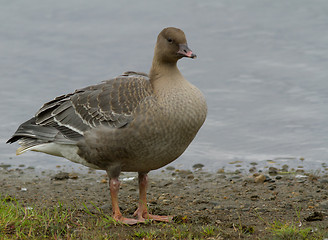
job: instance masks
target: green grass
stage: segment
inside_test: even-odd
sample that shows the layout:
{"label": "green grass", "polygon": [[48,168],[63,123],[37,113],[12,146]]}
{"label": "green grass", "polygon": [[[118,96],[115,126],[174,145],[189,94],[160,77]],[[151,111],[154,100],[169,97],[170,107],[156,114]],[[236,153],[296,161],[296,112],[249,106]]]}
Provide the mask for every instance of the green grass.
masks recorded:
{"label": "green grass", "polygon": [[82,225],[76,217],[74,212],[68,209],[64,209],[60,203],[51,209],[36,210],[31,207],[23,207],[14,199],[10,197],[2,197],[0,200],[0,239],[33,239],[37,238],[41,239],[51,237],[69,237],[73,228],[81,227]]}
{"label": "green grass", "polygon": [[117,222],[92,203],[95,210],[91,210],[84,204],[84,209],[80,210],[65,207],[60,203],[49,209],[43,209],[31,207],[24,207],[16,200],[8,196],[4,197],[0,196],[0,239],[202,239],[219,235],[219,228],[212,226],[195,227],[191,224],[167,224],[161,223],[151,224],[151,222],[136,226],[126,226]]}
{"label": "green grass", "polygon": [[261,217],[259,213],[257,213],[258,218],[265,223],[268,227],[268,232],[270,233],[271,237],[265,239],[278,240],[315,240],[324,239],[328,237],[328,231],[322,228],[304,227],[302,223],[301,213],[302,209],[299,207],[295,207],[295,210],[297,218],[297,223],[291,222],[292,223],[286,222],[288,221],[283,222],[276,220],[271,223],[267,222]]}
{"label": "green grass", "polygon": [[286,239],[287,240],[309,240],[314,239],[312,240],[323,239],[324,237],[324,233],[317,229],[315,231],[312,227],[307,227],[303,228],[299,226],[292,223],[282,223],[278,221],[275,221],[271,226],[269,230],[273,234],[273,238],[271,239],[277,239],[282,240]]}
{"label": "green grass", "polygon": [[90,210],[86,205],[81,209],[65,206],[59,203],[50,208],[44,208],[26,207],[11,197],[7,196],[0,196],[0,239],[69,239],[159,239],[236,239],[240,238],[251,239],[263,239],[279,239],[322,239],[328,236],[327,229],[323,230],[307,227],[300,227],[296,224],[276,221],[272,223],[266,223],[268,228],[258,236],[259,232],[255,226],[244,226],[241,222],[222,225],[201,224],[186,222],[184,217],[179,223],[148,223],[135,226],[126,226],[115,221],[112,217],[105,213],[94,204]]}

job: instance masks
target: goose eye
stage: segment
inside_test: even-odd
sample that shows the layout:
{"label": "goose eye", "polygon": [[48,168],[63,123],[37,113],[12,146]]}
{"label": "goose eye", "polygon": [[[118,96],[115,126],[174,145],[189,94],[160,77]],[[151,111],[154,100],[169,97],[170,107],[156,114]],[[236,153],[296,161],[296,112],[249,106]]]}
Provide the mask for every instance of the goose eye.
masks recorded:
{"label": "goose eye", "polygon": [[169,38],[166,40],[170,43],[172,43],[174,41],[170,38]]}

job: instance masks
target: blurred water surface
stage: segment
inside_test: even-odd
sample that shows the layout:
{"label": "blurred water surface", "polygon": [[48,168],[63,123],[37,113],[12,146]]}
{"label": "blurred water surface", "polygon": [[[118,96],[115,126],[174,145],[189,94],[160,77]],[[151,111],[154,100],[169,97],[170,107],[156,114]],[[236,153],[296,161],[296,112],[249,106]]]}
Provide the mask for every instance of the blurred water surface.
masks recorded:
{"label": "blurred water surface", "polygon": [[16,144],[4,144],[20,123],[30,118],[43,103],[55,97],[118,75],[128,70],[149,72],[157,35],[164,27],[175,26],[183,29],[187,36],[189,46],[198,56],[197,60],[183,59],[178,64],[184,76],[203,91],[208,101],[209,113],[204,126],[186,152],[171,165],[189,169],[194,163],[203,163],[207,169],[231,168],[231,162],[236,162],[246,169],[255,162],[264,167],[269,161],[274,165],[303,166],[308,169],[316,170],[326,163],[328,158],[328,47],[328,2],[323,0],[304,1],[300,0],[282,1],[261,0],[163,1],[110,1],[106,0],[84,1],[71,0],[65,1],[52,1],[35,0],[31,1],[2,1],[0,9],[0,99],[0,163],[17,165],[22,164],[43,169],[52,169],[55,165],[77,166],[67,160],[38,153],[29,152],[21,156],[15,156]]}

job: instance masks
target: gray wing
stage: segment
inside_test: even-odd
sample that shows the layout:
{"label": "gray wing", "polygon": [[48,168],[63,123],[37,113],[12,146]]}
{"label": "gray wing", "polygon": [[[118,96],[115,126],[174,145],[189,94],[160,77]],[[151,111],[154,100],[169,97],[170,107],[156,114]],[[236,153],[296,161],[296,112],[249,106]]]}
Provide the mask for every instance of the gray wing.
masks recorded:
{"label": "gray wing", "polygon": [[31,145],[36,145],[48,142],[65,142],[70,143],[75,142],[82,138],[84,132],[92,128],[102,125],[114,128],[118,128],[126,126],[133,118],[132,112],[144,98],[152,94],[152,89],[147,75],[142,73],[131,72],[127,72],[122,75],[113,79],[102,82],[102,83],[77,90],[73,93],[60,96],[49,102],[43,105],[33,118],[21,125],[13,136],[7,142],[11,143],[20,140],[24,143],[24,141]]}

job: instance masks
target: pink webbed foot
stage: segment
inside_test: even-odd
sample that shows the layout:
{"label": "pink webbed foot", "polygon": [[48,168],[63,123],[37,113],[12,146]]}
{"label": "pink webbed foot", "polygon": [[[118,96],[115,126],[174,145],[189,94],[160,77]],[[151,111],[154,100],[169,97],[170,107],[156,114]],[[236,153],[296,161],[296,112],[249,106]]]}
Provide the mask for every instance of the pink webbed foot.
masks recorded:
{"label": "pink webbed foot", "polygon": [[129,225],[134,225],[140,223],[144,223],[145,221],[146,220],[136,219],[130,218],[126,218],[121,215],[117,215],[119,216],[113,216],[113,217],[117,222]]}
{"label": "pink webbed foot", "polygon": [[138,208],[133,215],[133,216],[137,216],[138,220],[143,221],[148,220],[152,220],[162,222],[171,222],[173,218],[173,216],[165,216],[153,215],[148,213],[146,209],[146,211],[142,209]]}

